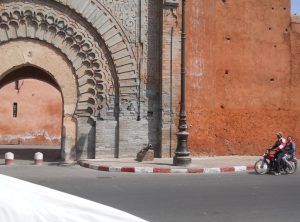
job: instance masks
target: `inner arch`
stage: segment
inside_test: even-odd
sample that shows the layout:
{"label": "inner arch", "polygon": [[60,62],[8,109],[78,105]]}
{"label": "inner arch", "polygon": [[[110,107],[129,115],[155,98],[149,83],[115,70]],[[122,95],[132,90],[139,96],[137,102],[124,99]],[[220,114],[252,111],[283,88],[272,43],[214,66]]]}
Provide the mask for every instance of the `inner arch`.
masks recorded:
{"label": "inner arch", "polygon": [[3,79],[1,79],[0,85],[0,89],[6,85],[13,82],[22,80],[27,79],[34,79],[42,81],[49,84],[54,87],[58,90],[60,91],[59,85],[57,83],[45,70],[43,70],[40,68],[32,66],[27,65],[16,69],[14,69],[7,75],[5,75]]}
{"label": "inner arch", "polygon": [[40,151],[44,154],[44,159],[48,161],[61,159],[61,149],[63,110],[63,106],[62,95],[58,85],[51,76],[41,69],[31,66],[24,66],[13,70],[6,75],[0,82],[0,96],[1,100],[0,115],[0,142],[1,148],[0,152],[2,155],[7,151],[11,151],[16,155],[18,159],[32,159],[35,152]]}
{"label": "inner arch", "polygon": [[[72,68],[64,55],[50,45],[34,40],[20,40],[20,39],[1,44],[0,45],[0,59],[1,63],[0,70],[0,85],[2,86],[10,82],[23,75],[25,78],[34,77],[50,84],[59,89],[62,97],[63,106],[63,118],[61,148],[62,146],[61,153],[62,159],[75,159],[76,139],[76,121],[74,117],[77,104],[78,94],[75,75]],[[24,74],[18,73],[18,69],[24,70]]]}

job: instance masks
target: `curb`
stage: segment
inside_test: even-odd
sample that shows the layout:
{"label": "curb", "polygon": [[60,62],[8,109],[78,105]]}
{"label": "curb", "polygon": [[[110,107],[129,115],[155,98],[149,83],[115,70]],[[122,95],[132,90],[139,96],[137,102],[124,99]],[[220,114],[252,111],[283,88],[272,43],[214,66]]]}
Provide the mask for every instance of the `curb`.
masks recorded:
{"label": "curb", "polygon": [[240,172],[253,171],[254,169],[254,165],[244,166],[224,167],[206,168],[195,167],[191,168],[181,168],[159,167],[128,167],[126,166],[122,167],[118,167],[103,165],[96,165],[88,163],[80,162],[79,161],[79,165],[83,167],[100,171],[108,172],[112,172],[137,173],[158,173],[162,174],[171,173],[189,173],[200,174],[215,173]]}

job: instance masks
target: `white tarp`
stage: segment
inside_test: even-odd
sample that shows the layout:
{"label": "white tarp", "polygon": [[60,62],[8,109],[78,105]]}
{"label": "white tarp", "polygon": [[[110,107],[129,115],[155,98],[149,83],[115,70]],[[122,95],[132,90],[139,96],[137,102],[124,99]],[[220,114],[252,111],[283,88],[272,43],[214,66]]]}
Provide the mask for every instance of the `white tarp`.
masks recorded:
{"label": "white tarp", "polygon": [[101,222],[146,222],[144,220],[122,211],[91,201],[72,195],[21,180],[6,176],[0,174],[0,222]]}

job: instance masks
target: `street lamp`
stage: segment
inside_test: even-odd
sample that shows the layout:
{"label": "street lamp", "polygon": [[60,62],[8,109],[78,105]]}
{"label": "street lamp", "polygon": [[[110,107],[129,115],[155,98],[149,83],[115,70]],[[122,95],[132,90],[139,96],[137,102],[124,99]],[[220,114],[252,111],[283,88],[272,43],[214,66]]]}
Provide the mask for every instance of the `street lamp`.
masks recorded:
{"label": "street lamp", "polygon": [[191,163],[191,159],[189,156],[190,152],[188,150],[187,141],[189,133],[187,132],[187,128],[185,106],[185,43],[186,39],[185,26],[185,13],[186,1],[182,0],[182,23],[181,44],[181,99],[180,103],[179,124],[179,128],[178,126],[179,131],[177,134],[177,146],[173,160],[173,164],[177,166],[185,166],[190,164]]}

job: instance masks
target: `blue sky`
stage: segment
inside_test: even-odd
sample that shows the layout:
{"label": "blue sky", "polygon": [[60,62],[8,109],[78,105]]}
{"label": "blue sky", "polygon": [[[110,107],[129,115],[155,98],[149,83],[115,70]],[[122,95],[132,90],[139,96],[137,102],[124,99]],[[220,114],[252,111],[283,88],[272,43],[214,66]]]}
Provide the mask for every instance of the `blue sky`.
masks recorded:
{"label": "blue sky", "polygon": [[292,15],[296,13],[298,14],[296,15],[300,15],[300,0],[291,0],[291,13]]}

